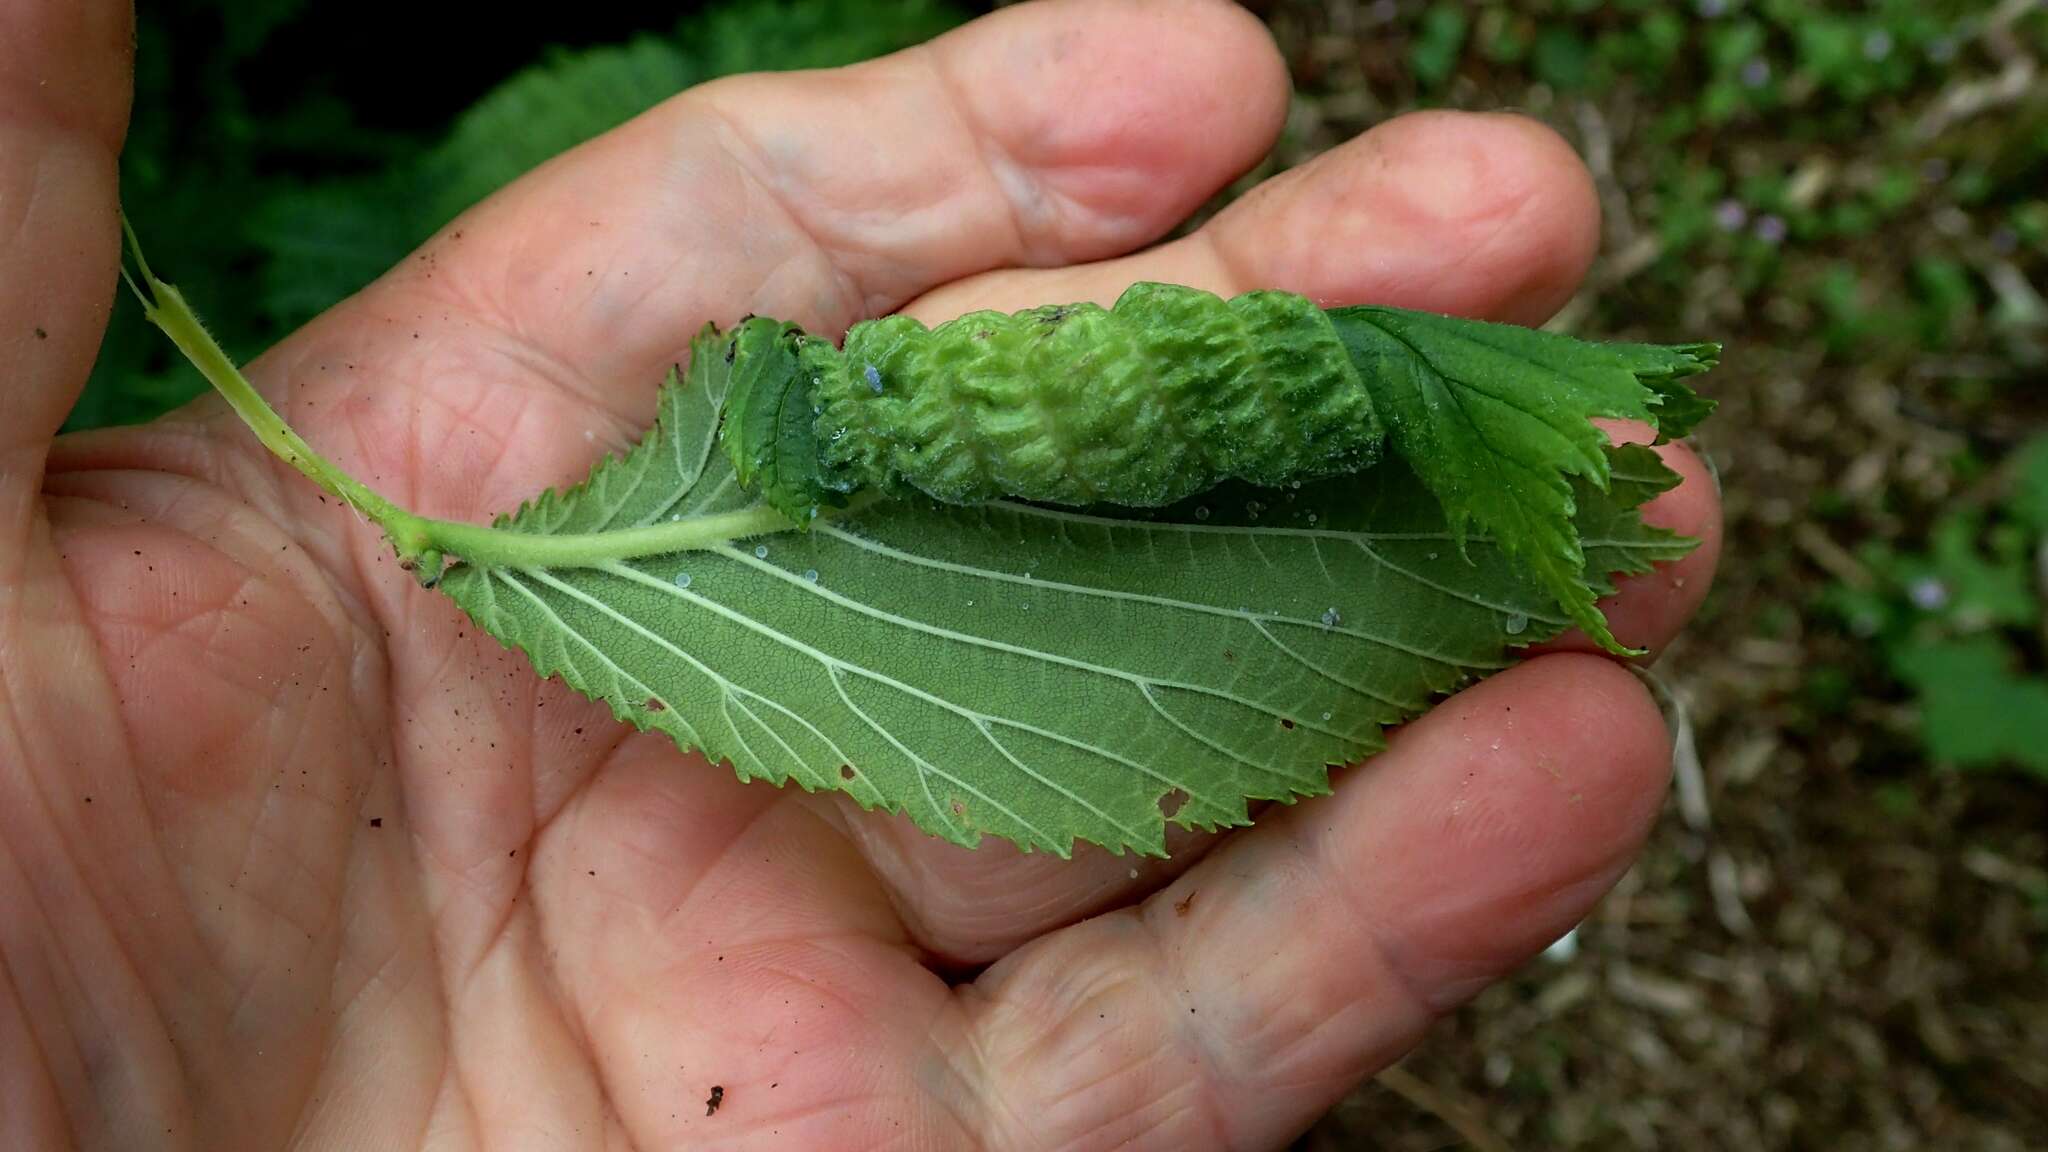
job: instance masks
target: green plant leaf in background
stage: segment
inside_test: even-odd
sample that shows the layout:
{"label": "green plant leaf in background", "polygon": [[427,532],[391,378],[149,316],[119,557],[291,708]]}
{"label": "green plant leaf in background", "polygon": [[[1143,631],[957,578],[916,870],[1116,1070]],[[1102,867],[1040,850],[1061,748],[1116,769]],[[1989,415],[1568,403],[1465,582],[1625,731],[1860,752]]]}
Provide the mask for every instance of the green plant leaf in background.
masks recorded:
{"label": "green plant leaf in background", "polygon": [[682,20],[671,37],[643,35],[624,44],[550,53],[548,58],[506,80],[460,114],[445,137],[413,163],[352,181],[314,185],[279,196],[262,209],[253,228],[263,252],[264,311],[287,331],[366,284],[462,212],[538,165],[631,119],[696,84],[724,75],[844,65],[921,43],[963,20],[963,13],[934,0],[733,0]]}
{"label": "green plant leaf in background", "polygon": [[[1548,592],[1482,537],[1467,538],[1468,562],[1430,494],[1396,461],[1360,474],[1284,492],[1229,486],[1159,512],[1106,515],[1003,502],[968,507],[896,500],[800,531],[737,539],[703,549],[581,566],[457,565],[438,585],[494,636],[527,652],[538,670],[609,702],[618,717],[730,764],[742,778],[845,791],[862,804],[906,813],[927,832],[967,845],[988,833],[1064,855],[1076,840],[1161,854],[1166,821],[1203,828],[1246,823],[1249,802],[1324,793],[1328,766],[1357,761],[1381,748],[1381,728],[1422,712],[1436,696],[1504,666],[1514,647],[1554,636],[1567,625]],[[664,389],[659,424],[631,454],[601,463],[580,487],[534,500],[498,526],[521,534],[580,535],[742,513],[756,505],[715,443],[730,372],[722,356],[702,355]],[[1640,524],[1631,509],[1676,481],[1647,448],[1613,448],[1610,491],[1579,483],[1577,522],[1597,594],[1611,590],[1610,576],[1684,555],[1692,543]]]}
{"label": "green plant leaf in background", "polygon": [[1890,655],[1894,674],[1914,689],[1920,700],[1922,738],[1934,754],[1957,767],[1986,768],[2016,765],[2048,779],[2048,679],[2022,675],[2012,649],[1994,635],[1974,635],[1956,639],[1908,641],[1897,646]]}
{"label": "green plant leaf in background", "polygon": [[[243,362],[384,273],[463,210],[536,165],[705,80],[728,74],[844,65],[920,43],[965,20],[966,12],[940,0],[727,0],[681,18],[670,35],[645,34],[616,45],[555,50],[485,93],[451,122],[410,125],[399,134],[361,124],[348,101],[311,79],[284,104],[252,116],[244,71],[309,15],[306,0],[169,0],[140,10],[136,105],[159,113],[137,117],[122,156],[124,198],[170,262],[195,269],[190,287],[219,305],[210,323],[225,345]],[[66,422],[69,430],[145,421],[187,401],[205,385],[171,358],[132,302],[124,297],[117,304],[91,381]]]}

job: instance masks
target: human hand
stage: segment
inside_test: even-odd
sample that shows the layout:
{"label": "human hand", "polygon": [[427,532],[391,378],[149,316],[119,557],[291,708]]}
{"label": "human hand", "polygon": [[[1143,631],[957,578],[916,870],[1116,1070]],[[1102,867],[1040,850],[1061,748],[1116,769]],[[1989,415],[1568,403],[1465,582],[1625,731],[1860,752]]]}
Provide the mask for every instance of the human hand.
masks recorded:
{"label": "human hand", "polygon": [[[1277,1148],[1451,1009],[1576,922],[1628,865],[1662,800],[1669,742],[1651,698],[1617,663],[1566,642],[1441,704],[1321,797],[1222,836],[1176,835],[1171,860],[1026,857],[997,842],[966,852],[842,800],[737,781],[548,681],[397,570],[378,534],[274,461],[211,399],[152,426],[50,440],[90,368],[115,282],[115,156],[128,112],[127,6],[106,0],[24,0],[0,16],[0,332],[15,370],[0,409],[0,1143],[8,1147]],[[250,365],[249,376],[318,449],[398,502],[425,514],[481,521],[628,443],[652,418],[655,383],[702,323],[761,312],[825,333],[899,307],[933,321],[974,308],[1113,298],[1133,279],[1301,291],[1329,304],[1374,301],[1536,324],[1568,298],[1596,248],[1597,210],[1587,176],[1562,141],[1518,118],[1437,114],[1403,118],[1259,188],[1193,236],[1140,252],[1266,151],[1285,113],[1286,73],[1256,20],[1205,0],[1054,0],[1005,10],[928,47],[841,72],[737,78],[700,87],[534,174],[458,221],[405,264]],[[1699,463],[1675,445],[1662,451],[1688,480],[1650,512],[1704,544],[1606,607],[1624,641],[1661,646],[1703,596],[1716,558],[1718,510]]]}

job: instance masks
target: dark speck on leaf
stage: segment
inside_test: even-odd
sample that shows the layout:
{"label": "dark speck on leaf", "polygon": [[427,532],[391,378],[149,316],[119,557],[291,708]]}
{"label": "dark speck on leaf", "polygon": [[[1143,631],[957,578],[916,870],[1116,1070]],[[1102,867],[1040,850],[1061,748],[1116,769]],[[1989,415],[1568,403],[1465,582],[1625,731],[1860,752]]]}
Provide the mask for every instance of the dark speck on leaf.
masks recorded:
{"label": "dark speck on leaf", "polygon": [[707,1117],[715,1114],[724,1101],[724,1090],[722,1086],[713,1085],[706,1102],[707,1109],[706,1113]]}
{"label": "dark speck on leaf", "polygon": [[1295,723],[1292,719],[1283,718],[1280,722],[1283,729],[1292,730],[1296,727]]}
{"label": "dark speck on leaf", "polygon": [[380,817],[374,817],[369,820],[370,827],[375,828],[381,828],[384,820]]}
{"label": "dark speck on leaf", "polygon": [[48,332],[43,328],[39,326],[34,328],[34,333],[37,339],[45,341],[48,337]]}
{"label": "dark speck on leaf", "polygon": [[651,697],[647,700],[645,707],[648,712],[661,712],[665,710],[665,704],[657,698]]}
{"label": "dark speck on leaf", "polygon": [[842,764],[840,770],[840,774],[843,780],[853,780],[856,775],[855,771],[850,764]]}

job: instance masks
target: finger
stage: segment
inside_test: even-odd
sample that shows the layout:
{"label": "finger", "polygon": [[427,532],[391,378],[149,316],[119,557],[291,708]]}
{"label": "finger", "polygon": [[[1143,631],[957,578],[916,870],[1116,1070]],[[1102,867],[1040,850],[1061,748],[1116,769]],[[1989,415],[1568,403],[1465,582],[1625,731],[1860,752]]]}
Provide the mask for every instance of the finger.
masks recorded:
{"label": "finger", "polygon": [[416,287],[427,279],[518,330],[520,338],[592,382],[640,396],[707,318],[727,323],[752,310],[827,331],[893,308],[930,286],[992,267],[1098,259],[1157,238],[1266,152],[1286,109],[1287,72],[1262,24],[1234,5],[1213,0],[1052,0],[1005,9],[915,49],[842,70],[722,79],[693,90],[533,174],[454,225],[430,259],[409,262],[398,278]]}
{"label": "finger", "polygon": [[[1364,1078],[1413,1045],[1431,1021],[1520,965],[1580,920],[1626,868],[1652,825],[1668,779],[1668,735],[1644,687],[1612,661],[1558,654],[1519,665],[1456,696],[1402,732],[1382,756],[1347,777],[1334,795],[1270,814],[1139,908],[1083,922],[999,962],[966,994],[971,1040],[991,1121],[988,1145],[1185,1149],[1279,1146]],[[1030,1117],[1030,1132],[1004,1126],[1000,1117]]]}
{"label": "finger", "polygon": [[130,5],[109,0],[29,0],[0,6],[0,346],[11,376],[0,392],[0,556],[18,558],[48,446],[91,370],[109,313],[117,265],[116,159],[126,127],[131,67]]}
{"label": "finger", "polygon": [[967,279],[923,297],[904,310],[934,321],[983,307],[1009,310],[1046,303],[1088,300],[1107,305],[1134,281],[1149,280],[1191,285],[1229,296],[1261,287],[1296,291],[1329,305],[1379,303],[1530,324],[1543,322],[1575,292],[1598,247],[1599,207],[1590,176],[1565,141],[1540,123],[1514,115],[1431,112],[1398,117],[1259,186],[1187,237],[1132,256],[1058,270],[1005,270]]}

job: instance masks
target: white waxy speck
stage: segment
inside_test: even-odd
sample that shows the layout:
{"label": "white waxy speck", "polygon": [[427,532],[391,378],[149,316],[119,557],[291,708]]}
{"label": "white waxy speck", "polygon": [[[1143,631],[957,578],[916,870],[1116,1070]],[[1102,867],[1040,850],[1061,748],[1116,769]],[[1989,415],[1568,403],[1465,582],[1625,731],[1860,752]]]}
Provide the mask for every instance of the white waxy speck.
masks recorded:
{"label": "white waxy speck", "polygon": [[1321,713],[1321,719],[1324,721],[1328,721],[1332,719],[1332,713],[1329,711],[1325,711]]}
{"label": "white waxy speck", "polygon": [[755,547],[753,551],[754,556],[758,559],[766,559],[769,549],[764,543]]}
{"label": "white waxy speck", "polygon": [[1194,512],[1195,518],[1199,521],[1207,521],[1211,514],[1210,509],[1206,506],[1198,506]]}
{"label": "white waxy speck", "polygon": [[808,582],[817,583],[819,579],[819,574],[816,569],[807,569],[803,574],[803,579]]}
{"label": "white waxy speck", "polygon": [[1317,513],[1311,511],[1306,514],[1306,522],[1311,526],[1317,524],[1319,518]]}
{"label": "white waxy speck", "polygon": [[1427,560],[1434,561],[1438,559],[1438,552],[1431,552],[1427,554]]}
{"label": "white waxy speck", "polygon": [[1525,614],[1517,612],[1510,615],[1503,621],[1503,629],[1509,635],[1518,635],[1526,631],[1529,624],[1529,617]]}
{"label": "white waxy speck", "polygon": [[1332,606],[1326,609],[1322,614],[1320,619],[1323,625],[1328,628],[1334,628],[1340,626],[1343,621],[1342,615],[1337,607]]}
{"label": "white waxy speck", "polygon": [[685,589],[689,588],[692,582],[692,576],[687,572],[678,572],[674,578],[674,584],[680,589]]}
{"label": "white waxy speck", "polygon": [[878,368],[874,364],[869,364],[864,367],[864,377],[872,392],[879,394],[884,390],[882,378]]}

